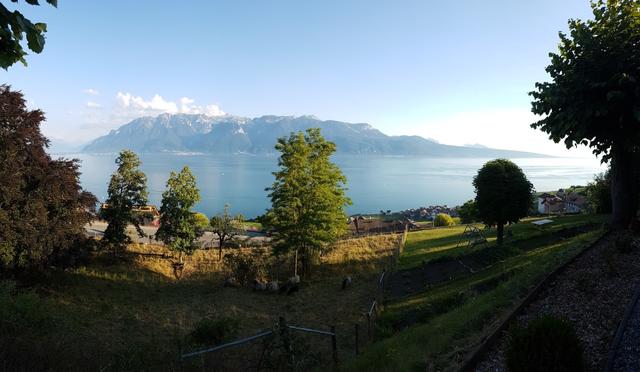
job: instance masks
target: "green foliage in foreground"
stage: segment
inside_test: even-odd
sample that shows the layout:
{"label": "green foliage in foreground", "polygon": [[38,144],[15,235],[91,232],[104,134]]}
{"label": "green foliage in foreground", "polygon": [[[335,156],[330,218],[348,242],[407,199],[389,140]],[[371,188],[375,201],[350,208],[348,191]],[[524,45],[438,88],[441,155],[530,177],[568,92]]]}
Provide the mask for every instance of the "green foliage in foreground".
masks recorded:
{"label": "green foliage in foreground", "polygon": [[[603,231],[594,231],[565,240],[559,243],[541,247],[507,259],[502,265],[447,284],[439,289],[451,293],[467,291],[470,280],[481,280],[497,273],[491,270],[500,270],[506,271],[517,268],[508,280],[503,281],[491,290],[475,294],[470,293],[466,301],[453,309],[421,324],[416,324],[368,347],[361,356],[344,366],[342,370],[353,371],[367,370],[372,371],[423,370],[429,368],[433,370],[454,369],[458,350],[463,349],[468,350],[481,341],[482,333],[500,314],[509,309],[528,292],[531,286],[538,282],[548,273],[580,252],[601,235]],[[419,301],[431,302],[430,295],[440,293],[429,291],[423,294],[402,300],[411,304],[404,307],[409,308]],[[393,312],[393,308],[387,308]]]}
{"label": "green foliage in foreground", "polygon": [[179,173],[171,172],[167,185],[166,191],[162,195],[160,226],[155,236],[164,242],[168,248],[179,253],[179,259],[182,263],[183,254],[191,254],[197,248],[195,242],[201,232],[198,228],[197,221],[192,210],[196,202],[200,200],[200,196],[199,191],[196,185],[196,180],[189,167],[185,166]]}
{"label": "green foliage in foreground", "polygon": [[[47,25],[44,23],[33,23],[20,12],[16,10],[12,12],[7,9],[4,5],[0,3],[0,66],[5,70],[17,62],[21,62],[25,67],[27,64],[25,57],[27,53],[21,45],[24,36],[26,33],[27,44],[28,48],[36,53],[41,53],[44,48],[45,42],[44,34],[47,30]],[[26,0],[26,3],[33,5],[39,5],[37,0]],[[57,0],[46,0],[47,2],[57,8]],[[14,3],[18,0],[12,0]]]}
{"label": "green foliage in foreground", "polygon": [[562,372],[569,371],[580,372],[585,370],[582,346],[573,327],[568,321],[550,316],[544,316],[533,320],[525,327],[516,325],[510,330],[506,353],[506,364],[510,372]]}
{"label": "green foliage in foreground", "polygon": [[640,129],[640,60],[637,47],[640,43],[640,3],[636,0],[592,0],[593,20],[569,19],[569,34],[561,33],[557,52],[550,54],[550,64],[546,69],[550,76],[550,81],[537,83],[533,92],[532,112],[541,118],[531,126],[544,131],[555,143],[563,141],[567,148],[580,145],[586,145],[592,148],[594,154],[602,156],[603,161],[612,161],[612,197],[613,201],[612,224],[616,227],[626,228],[631,219],[636,216],[640,190],[638,186]]}

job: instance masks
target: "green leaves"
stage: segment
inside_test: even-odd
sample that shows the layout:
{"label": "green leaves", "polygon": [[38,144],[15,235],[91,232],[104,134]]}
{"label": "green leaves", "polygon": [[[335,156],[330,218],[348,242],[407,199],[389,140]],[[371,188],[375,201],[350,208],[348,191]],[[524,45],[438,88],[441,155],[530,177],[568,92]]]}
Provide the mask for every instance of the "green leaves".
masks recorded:
{"label": "green leaves", "polygon": [[155,237],[161,240],[172,250],[180,253],[181,258],[183,253],[191,254],[196,248],[195,241],[202,232],[198,225],[198,221],[191,209],[200,198],[199,190],[196,185],[196,180],[189,167],[185,166],[179,173],[171,172],[166,188],[162,195],[162,204],[160,210],[160,226]]}
{"label": "green leaves", "polygon": [[139,169],[141,162],[137,155],[133,152],[129,150],[122,150],[116,160],[117,169],[111,177],[108,188],[108,197],[106,201],[106,206],[101,211],[102,217],[108,222],[108,226],[105,232],[104,240],[112,245],[116,248],[121,248],[126,244],[130,243],[130,239],[126,232],[127,224],[133,224],[136,228],[140,236],[144,235],[139,226],[139,218],[133,214],[133,209],[141,207],[147,204],[148,195],[146,181],[147,181],[146,175]]}
{"label": "green leaves", "polygon": [[345,193],[346,178],[338,167],[330,161],[330,157],[335,151],[336,147],[334,143],[326,141],[317,128],[307,129],[306,135],[301,132],[279,139],[275,147],[281,154],[278,162],[280,169],[274,173],[275,181],[269,189],[272,206],[266,216],[266,224],[275,230],[274,241],[274,249],[278,254],[298,250],[304,257],[308,257],[311,253],[321,251],[346,232],[347,223],[344,207],[352,203]]}
{"label": "green leaves", "polygon": [[640,42],[640,6],[637,0],[593,1],[594,21],[569,20],[569,35],[560,33],[560,42],[557,53],[550,53],[550,64],[546,69],[552,80],[544,83],[537,83],[533,92],[532,112],[543,117],[531,126],[545,132],[556,142],[562,140],[568,148],[584,143],[585,138],[596,154],[608,158],[612,146],[616,145],[627,150],[633,149],[640,138],[640,129],[632,123],[639,121],[637,104],[640,100],[640,59],[637,46]]}
{"label": "green leaves", "polygon": [[497,159],[488,162],[479,170],[473,181],[476,192],[475,204],[477,209],[477,217],[487,225],[501,225],[518,222],[520,218],[526,216],[529,209],[532,205],[532,197],[533,187],[521,169],[511,161],[504,159]]}
{"label": "green leaves", "polygon": [[[30,50],[36,53],[41,53],[45,45],[45,39],[44,34],[47,30],[46,23],[39,23],[33,24],[30,20],[26,18],[18,11],[10,12],[4,5],[0,3],[0,67],[6,69],[15,63],[20,62],[27,66],[25,58],[27,54],[20,43],[23,39],[23,35],[26,34],[27,46]],[[38,0],[25,0],[27,4],[34,5],[39,5]],[[47,2],[57,8],[57,0],[47,0]],[[17,3],[17,0],[12,1]]]}

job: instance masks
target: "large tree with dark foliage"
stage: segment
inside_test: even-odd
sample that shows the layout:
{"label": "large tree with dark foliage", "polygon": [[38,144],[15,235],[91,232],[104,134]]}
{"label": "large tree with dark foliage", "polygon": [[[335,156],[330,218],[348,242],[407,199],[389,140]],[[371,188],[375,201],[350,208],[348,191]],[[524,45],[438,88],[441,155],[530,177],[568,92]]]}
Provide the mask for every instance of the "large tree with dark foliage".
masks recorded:
{"label": "large tree with dark foliage", "polygon": [[275,181],[269,189],[272,206],[265,218],[267,226],[274,230],[274,252],[279,253],[295,252],[303,264],[303,268],[308,269],[312,254],[321,252],[346,231],[347,217],[343,208],[351,203],[345,192],[346,178],[338,167],[330,161],[330,156],[336,151],[336,145],[324,139],[317,128],[307,129],[306,135],[301,132],[277,140],[276,149],[281,153],[278,163],[280,169],[274,173]]}
{"label": "large tree with dark foliage", "polygon": [[95,210],[96,197],[81,188],[79,184],[79,168],[77,160],[58,159],[54,160],[45,152],[49,142],[40,131],[40,125],[45,119],[43,112],[39,110],[27,110],[22,92],[13,91],[4,84],[0,89],[0,270],[13,270],[39,269],[58,264],[83,243],[84,235],[84,225],[92,219],[91,212]]}
{"label": "large tree with dark foliage", "polygon": [[122,150],[116,160],[118,167],[111,177],[108,189],[108,197],[106,201],[106,205],[101,210],[101,217],[107,221],[108,225],[104,235],[104,241],[111,245],[114,249],[118,249],[131,242],[131,240],[127,233],[127,228],[128,224],[132,224],[137,230],[138,234],[142,237],[144,234],[140,227],[140,216],[134,214],[133,209],[146,205],[148,196],[146,182],[146,176],[139,168],[141,162],[138,157],[134,152],[127,150]]}
{"label": "large tree with dark foliage", "polygon": [[611,161],[611,187],[613,208],[612,213],[612,225],[616,228],[625,228],[636,214],[639,197],[638,178],[640,143],[640,0],[601,0],[592,2],[594,20],[569,20],[570,35],[560,34],[559,52],[550,54],[551,64],[545,69],[551,75],[551,82],[536,83],[536,90],[530,93],[534,98],[532,112],[543,117],[531,126],[547,133],[554,142],[563,141],[568,148],[581,144],[591,146],[595,155],[602,155],[603,161]]}
{"label": "large tree with dark foliage", "polygon": [[[6,69],[17,62],[22,62],[26,67],[27,63],[24,56],[28,55],[21,45],[24,35],[26,35],[27,43],[27,47],[35,53],[41,53],[44,48],[45,42],[44,34],[47,30],[47,25],[44,23],[33,23],[17,10],[10,11],[0,2],[0,67]],[[39,0],[24,0],[31,5],[39,5]],[[47,2],[57,8],[57,0],[46,0]],[[11,0],[13,2],[17,4],[18,0]]]}
{"label": "large tree with dark foliage", "polygon": [[504,224],[518,222],[520,218],[526,216],[533,201],[533,187],[521,169],[511,161],[504,159],[497,159],[488,162],[479,170],[473,181],[476,193],[475,201],[477,210],[477,215],[483,223],[492,226],[497,225],[497,245],[503,244]]}

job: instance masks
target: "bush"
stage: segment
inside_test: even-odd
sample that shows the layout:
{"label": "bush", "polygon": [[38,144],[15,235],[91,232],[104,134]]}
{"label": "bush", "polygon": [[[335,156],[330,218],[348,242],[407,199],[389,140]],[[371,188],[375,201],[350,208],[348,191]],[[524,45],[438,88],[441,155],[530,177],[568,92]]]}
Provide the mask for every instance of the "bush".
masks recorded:
{"label": "bush", "polygon": [[450,226],[454,225],[454,222],[452,217],[447,214],[443,213],[439,213],[441,214],[437,214],[434,220],[434,226]]}
{"label": "bush", "polygon": [[239,328],[239,323],[238,319],[222,317],[224,318],[214,319],[206,318],[199,321],[194,328],[190,335],[191,339],[196,343],[202,345],[217,345],[235,336]]}
{"label": "bush", "polygon": [[514,372],[543,372],[581,371],[585,370],[582,347],[573,327],[567,321],[549,316],[544,316],[530,322],[526,328],[516,326],[511,329],[506,352],[506,364],[509,371]]}
{"label": "bush", "polygon": [[245,285],[255,279],[264,279],[266,276],[266,269],[268,258],[261,249],[252,249],[252,253],[249,254],[241,251],[238,251],[226,254],[223,258],[224,265],[229,277],[233,277],[242,284]]}

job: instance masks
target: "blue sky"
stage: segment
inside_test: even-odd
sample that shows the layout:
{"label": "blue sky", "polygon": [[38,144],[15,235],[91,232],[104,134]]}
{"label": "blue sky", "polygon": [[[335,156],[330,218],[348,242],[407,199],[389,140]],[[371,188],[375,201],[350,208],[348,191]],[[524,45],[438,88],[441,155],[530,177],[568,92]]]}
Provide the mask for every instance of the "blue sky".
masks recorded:
{"label": "blue sky", "polygon": [[[567,29],[568,18],[589,18],[592,14],[587,0],[401,1],[348,0],[298,1],[163,1],[103,1],[59,0],[59,7],[16,5],[30,19],[48,23],[47,43],[43,54],[28,56],[29,67],[17,65],[4,72],[6,82],[23,91],[32,106],[45,110],[48,120],[42,130],[51,137],[79,143],[97,137],[139,115],[172,112],[226,113],[243,116],[315,114],[318,118],[370,123],[387,134],[414,134],[457,145],[476,143],[497,147],[567,155],[562,145],[554,145],[541,133],[530,129],[530,92],[535,82],[547,79],[548,53],[556,49],[559,31]],[[568,153],[588,156],[588,149]]]}

